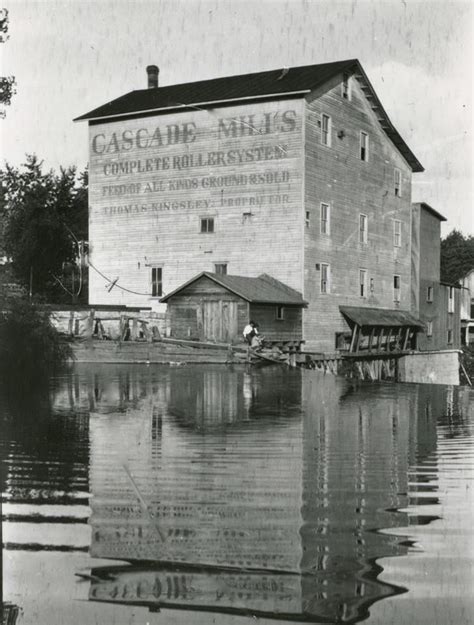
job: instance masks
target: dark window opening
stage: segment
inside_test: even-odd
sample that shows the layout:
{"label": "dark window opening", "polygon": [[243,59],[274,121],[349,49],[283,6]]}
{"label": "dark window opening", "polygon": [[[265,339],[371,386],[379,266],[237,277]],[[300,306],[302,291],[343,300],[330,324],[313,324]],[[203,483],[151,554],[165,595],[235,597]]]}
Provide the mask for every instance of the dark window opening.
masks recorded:
{"label": "dark window opening", "polygon": [[201,233],[213,233],[214,231],[214,218],[211,218],[207,217],[205,218],[201,218]]}
{"label": "dark window opening", "polygon": [[152,297],[159,297],[163,295],[162,272],[162,267],[152,267]]}
{"label": "dark window opening", "polygon": [[221,275],[226,275],[227,273],[227,263],[217,263],[214,265],[215,269],[215,273]]}
{"label": "dark window opening", "polygon": [[282,306],[277,306],[276,309],[276,319],[279,320],[284,320],[284,307]]}

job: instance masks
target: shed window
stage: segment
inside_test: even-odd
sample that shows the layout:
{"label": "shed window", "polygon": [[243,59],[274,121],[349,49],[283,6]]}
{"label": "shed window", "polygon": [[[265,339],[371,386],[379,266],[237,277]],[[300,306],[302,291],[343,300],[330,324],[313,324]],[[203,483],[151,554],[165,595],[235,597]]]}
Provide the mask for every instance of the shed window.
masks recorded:
{"label": "shed window", "polygon": [[227,263],[216,263],[214,266],[215,269],[215,273],[221,275],[226,275],[227,273]]}
{"label": "shed window", "polygon": [[367,162],[369,159],[369,135],[365,132],[361,131],[360,134],[360,159]]}
{"label": "shed window", "polygon": [[359,214],[359,242],[365,244],[367,243],[368,239],[368,220],[367,215],[363,214]]}
{"label": "shed window", "polygon": [[341,86],[342,92],[341,90],[342,96],[343,98],[349,100],[351,99],[350,84],[350,78],[349,74],[345,73],[344,72]]}
{"label": "shed window", "polygon": [[284,307],[282,306],[277,306],[276,309],[276,319],[279,320],[284,320]]}
{"label": "shed window", "polygon": [[320,293],[330,293],[330,265],[326,263],[321,263],[320,274]]}
{"label": "shed window", "polygon": [[364,297],[363,298],[367,296],[367,271],[364,269],[360,269],[359,272],[359,291],[360,297]]}
{"label": "shed window", "polygon": [[152,294],[153,297],[161,297],[163,294],[163,272],[162,267],[152,267],[151,270]]}
{"label": "shed window", "polygon": [[434,302],[433,301],[433,286],[428,286],[426,292],[426,301],[430,303]]}
{"label": "shed window", "polygon": [[397,168],[395,168],[394,173],[394,190],[395,196],[400,197],[401,197],[402,193],[402,185],[401,170]]}
{"label": "shed window", "polygon": [[431,321],[427,321],[426,324],[426,333],[427,337],[432,337],[433,333],[433,322]]}
{"label": "shed window", "polygon": [[330,235],[330,208],[329,204],[321,203],[320,216],[321,214],[320,225],[320,230],[321,234]]}
{"label": "shed window", "polygon": [[330,116],[323,114],[322,117],[321,138],[322,144],[327,146],[331,146],[331,120]]}
{"label": "shed window", "polygon": [[449,287],[448,300],[448,311],[449,313],[453,313],[454,311],[454,287]]}
{"label": "shed window", "polygon": [[399,275],[394,275],[393,286],[393,293],[394,301],[396,302],[400,302],[401,283],[401,279]]}
{"label": "shed window", "polygon": [[214,218],[210,217],[201,217],[201,233],[213,233],[214,231]]}
{"label": "shed window", "polygon": [[394,247],[401,247],[401,221],[398,220],[394,220],[393,225],[393,241]]}

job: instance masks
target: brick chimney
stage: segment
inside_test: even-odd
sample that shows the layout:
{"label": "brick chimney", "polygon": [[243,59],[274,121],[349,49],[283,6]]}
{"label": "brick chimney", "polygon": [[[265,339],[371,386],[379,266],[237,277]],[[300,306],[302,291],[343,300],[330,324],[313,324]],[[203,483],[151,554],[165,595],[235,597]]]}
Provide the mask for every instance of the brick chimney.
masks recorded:
{"label": "brick chimney", "polygon": [[159,69],[156,65],[150,65],[146,67],[146,68],[148,79],[148,88],[156,88],[158,87],[158,83]]}

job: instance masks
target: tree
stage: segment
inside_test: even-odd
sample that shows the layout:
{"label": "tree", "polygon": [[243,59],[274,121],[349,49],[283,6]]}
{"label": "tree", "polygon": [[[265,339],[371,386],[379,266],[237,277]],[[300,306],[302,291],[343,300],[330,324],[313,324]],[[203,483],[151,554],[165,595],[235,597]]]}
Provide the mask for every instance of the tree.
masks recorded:
{"label": "tree", "polygon": [[474,236],[464,236],[459,230],[453,230],[446,238],[441,241],[441,279],[443,282],[454,283],[458,281],[472,269],[474,269]]}
{"label": "tree", "polygon": [[[10,105],[11,99],[15,92],[15,86],[16,82],[14,76],[0,76],[0,118],[4,118],[6,114],[4,107]],[[9,18],[8,9],[0,9],[0,43],[5,43],[9,37],[8,32]]]}
{"label": "tree", "polygon": [[[75,267],[79,251],[79,240],[87,240],[87,171],[77,177],[75,167],[61,168],[59,175],[51,171],[43,173],[43,164],[33,155],[28,155],[25,163],[20,169],[6,164],[4,171],[0,170],[2,185],[0,196],[0,220],[2,228],[0,235],[0,251],[11,260],[13,271],[19,282],[29,290],[57,301],[69,300],[74,293],[71,289],[71,284],[65,285],[64,266]],[[74,281],[74,271],[70,282]]]}

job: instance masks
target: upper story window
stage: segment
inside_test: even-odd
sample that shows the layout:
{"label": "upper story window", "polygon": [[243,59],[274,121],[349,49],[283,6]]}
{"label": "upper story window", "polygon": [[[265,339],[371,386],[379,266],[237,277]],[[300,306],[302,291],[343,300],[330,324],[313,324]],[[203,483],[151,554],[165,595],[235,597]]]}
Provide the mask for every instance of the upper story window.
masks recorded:
{"label": "upper story window", "polygon": [[450,286],[449,288],[448,297],[448,310],[449,314],[454,312],[454,287]]}
{"label": "upper story window", "polygon": [[214,218],[212,217],[201,217],[200,220],[201,225],[200,232],[203,233],[213,233],[214,231]]}
{"label": "upper story window", "polygon": [[284,320],[284,307],[282,306],[277,306],[276,309],[276,320]]}
{"label": "upper story window", "polygon": [[359,269],[359,296],[365,298],[367,295],[367,270],[363,269]]}
{"label": "upper story window", "polygon": [[447,332],[447,342],[448,344],[452,344],[453,342],[453,331],[452,329],[448,329]]}
{"label": "upper story window", "polygon": [[330,293],[330,265],[326,263],[321,263],[320,272],[320,293]]}
{"label": "upper story window", "polygon": [[426,301],[430,303],[434,302],[433,301],[433,286],[428,286],[426,292]]}
{"label": "upper story window", "polygon": [[369,159],[369,135],[365,132],[361,131],[360,134],[360,159],[367,162]]}
{"label": "upper story window", "polygon": [[151,267],[151,291],[153,297],[161,297],[163,294],[163,271],[162,267]]}
{"label": "upper story window", "polygon": [[398,220],[394,220],[393,225],[393,241],[394,247],[401,247],[401,221]]}
{"label": "upper story window", "polygon": [[359,242],[365,245],[368,241],[368,220],[367,215],[363,214],[359,214]]}
{"label": "upper story window", "polygon": [[227,263],[217,263],[214,265],[215,273],[221,275],[226,275],[227,273]]}
{"label": "upper story window", "polygon": [[320,230],[321,234],[330,235],[330,205],[325,203],[321,203],[320,208]]}
{"label": "upper story window", "polygon": [[323,113],[322,117],[321,128],[321,140],[322,144],[327,146],[331,146],[331,117]]}
{"label": "upper story window", "polygon": [[433,333],[433,322],[431,321],[427,321],[426,324],[426,333],[427,337],[432,337]]}
{"label": "upper story window", "polygon": [[402,193],[402,183],[401,170],[397,168],[395,168],[394,173],[394,192],[395,196],[400,197],[401,197]]}
{"label": "upper story window", "polygon": [[401,280],[400,275],[394,275],[393,286],[393,297],[395,302],[400,302],[401,286]]}
{"label": "upper story window", "polygon": [[309,228],[310,226],[310,211],[305,211],[305,224],[306,228]]}
{"label": "upper story window", "polygon": [[344,72],[341,87],[341,94],[344,99],[350,100],[351,98],[351,89],[350,78],[349,74],[345,73]]}

